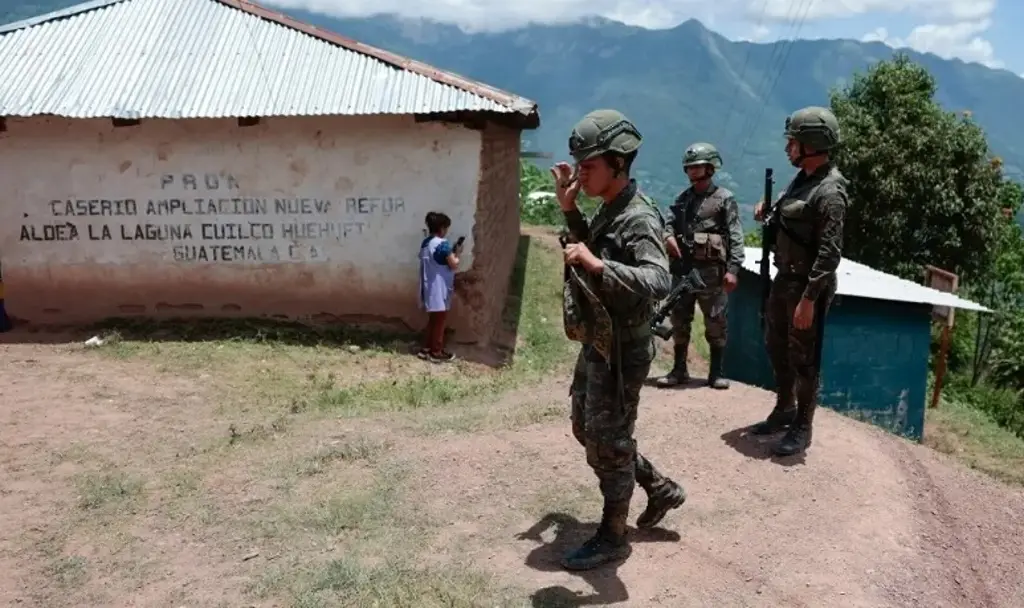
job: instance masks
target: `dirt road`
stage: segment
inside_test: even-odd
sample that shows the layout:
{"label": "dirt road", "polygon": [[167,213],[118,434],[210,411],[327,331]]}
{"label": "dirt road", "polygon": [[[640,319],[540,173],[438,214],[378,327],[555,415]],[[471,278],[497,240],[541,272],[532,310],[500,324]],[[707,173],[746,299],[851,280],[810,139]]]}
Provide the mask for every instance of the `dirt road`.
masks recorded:
{"label": "dirt road", "polygon": [[[565,524],[564,533],[543,543],[514,537],[536,522],[526,518],[493,538],[477,559],[519,581],[530,580],[537,589],[534,605],[724,606],[908,606],[1007,607],[1024,605],[1024,494],[964,468],[941,455],[829,411],[820,413],[812,448],[804,462],[772,462],[766,448],[736,431],[768,412],[771,394],[736,384],[730,391],[646,389],[638,434],[641,449],[663,472],[684,484],[691,498],[664,525],[673,532],[638,534],[632,558],[614,572],[579,577],[558,571],[556,558],[593,528],[577,526],[572,517],[552,518]],[[476,521],[479,504],[515,505],[538,486],[594,484],[565,424],[504,434],[486,442],[471,440],[448,445],[436,464],[448,469],[447,496],[472,495],[457,515],[463,521]],[[599,502],[591,502],[585,519],[591,522],[599,517]],[[634,514],[643,510],[643,492],[634,496]],[[496,482],[474,494],[481,478]]]}
{"label": "dirt road", "polygon": [[[812,449],[804,462],[776,462],[767,458],[768,448],[739,437],[739,429],[768,413],[771,394],[737,384],[728,391],[646,389],[637,433],[641,449],[664,473],[684,484],[690,497],[683,508],[670,514],[661,530],[636,534],[633,557],[617,569],[578,576],[557,569],[559,555],[588,534],[599,514],[595,481],[570,435],[567,418],[499,432],[431,437],[391,431],[413,471],[412,494],[429,521],[439,522],[431,551],[432,559],[463,558],[528,592],[527,606],[623,605],[640,607],[835,606],[1024,607],[1024,493],[970,471],[942,456],[826,410],[819,413]],[[46,542],[53,518],[74,507],[65,470],[71,449],[84,442],[113,454],[131,444],[154,465],[179,456],[204,424],[204,405],[193,384],[163,375],[132,374],[50,346],[2,346],[0,365],[9,375],[0,394],[0,603],[29,605],[32,591],[60,576],[37,545]],[[171,590],[220,590],[220,597],[239,597],[253,562],[224,561],[223,537],[195,528],[187,535],[173,523],[146,530],[145,508],[131,534],[143,539],[154,580],[139,572],[120,583],[118,605],[164,605]],[[512,410],[532,401],[547,402],[567,394],[564,380],[505,397],[492,407]],[[109,566],[116,553],[79,546],[79,553]],[[338,422],[346,431],[369,426],[364,421]],[[644,507],[642,491],[634,498],[634,516]],[[172,549],[187,539],[188,556]],[[199,518],[172,520],[199,527]],[[92,374],[88,383],[75,380],[74,374]],[[231,490],[219,479],[217,492]]]}

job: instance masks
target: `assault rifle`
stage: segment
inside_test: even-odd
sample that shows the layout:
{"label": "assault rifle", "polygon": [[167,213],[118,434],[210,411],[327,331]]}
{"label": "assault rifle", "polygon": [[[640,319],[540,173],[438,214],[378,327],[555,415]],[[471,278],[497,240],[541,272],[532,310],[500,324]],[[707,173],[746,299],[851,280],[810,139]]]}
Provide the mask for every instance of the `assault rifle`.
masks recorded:
{"label": "assault rifle", "polygon": [[650,327],[653,334],[666,341],[671,340],[672,330],[661,325],[685,294],[702,291],[707,287],[702,277],[697,269],[693,267],[694,240],[692,216],[695,211],[692,201],[684,211],[683,221],[684,233],[674,235],[682,254],[680,262],[682,266],[679,278],[675,278],[675,284],[669,294],[657,308],[650,322]]}
{"label": "assault rifle", "polygon": [[691,268],[687,274],[677,280],[675,285],[669,294],[656,310],[650,324],[651,332],[663,340],[671,340],[672,330],[661,325],[685,294],[706,290],[706,285],[697,269]]}
{"label": "assault rifle", "polygon": [[[789,239],[807,249],[813,257],[817,250],[816,244],[808,242],[789,231],[780,217],[778,205],[772,203],[773,169],[766,167],[764,187],[764,208],[762,220],[762,257],[760,261],[760,272],[762,288],[761,309],[760,313],[762,330],[767,323],[768,307],[772,283],[770,272],[772,250],[776,243],[779,230],[784,231]],[[820,372],[826,317],[825,298],[819,297],[815,304],[816,341],[815,341],[814,364],[820,378]]]}
{"label": "assault rifle", "polygon": [[762,329],[766,327],[768,302],[770,294],[772,282],[770,271],[772,250],[775,245],[777,232],[776,219],[776,209],[772,202],[773,192],[773,168],[765,168],[762,219],[762,256],[759,264],[762,292],[760,312],[760,317]]}

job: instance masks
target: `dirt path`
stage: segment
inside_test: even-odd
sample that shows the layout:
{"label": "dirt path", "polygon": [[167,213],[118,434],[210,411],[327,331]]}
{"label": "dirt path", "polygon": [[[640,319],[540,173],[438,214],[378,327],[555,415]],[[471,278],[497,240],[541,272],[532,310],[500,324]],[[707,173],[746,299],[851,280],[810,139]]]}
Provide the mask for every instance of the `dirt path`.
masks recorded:
{"label": "dirt path", "polygon": [[[592,530],[600,509],[595,481],[565,419],[483,434],[416,435],[393,426],[402,459],[412,466],[412,495],[436,528],[430,554],[434,559],[464,561],[528,592],[532,606],[844,606],[1015,607],[1024,605],[1024,494],[964,468],[942,456],[826,410],[818,415],[814,444],[805,462],[781,464],[767,458],[768,448],[737,437],[736,430],[761,418],[770,408],[771,394],[737,384],[730,391],[646,389],[637,433],[641,449],[664,473],[684,484],[691,498],[667,518],[664,530],[636,534],[633,558],[615,570],[577,576],[558,570],[557,557]],[[51,579],[74,575],[72,562],[31,562],[26,542],[44,546],[53,530],[49,522],[80,499],[68,481],[75,472],[75,445],[90,442],[90,458],[155,463],[174,460],[201,442],[205,405],[192,383],[166,376],[131,375],[125,369],[50,346],[0,346],[0,365],[10,374],[0,391],[0,583],[0,605],[31,605],[31,590]],[[145,512],[133,534],[140,542],[117,558],[127,564],[144,554],[148,570],[137,574],[134,587],[120,589],[121,605],[165,605],[172,591],[235,601],[258,566],[236,559],[246,546],[216,547],[217,535],[203,534],[201,517],[167,519],[147,530]],[[504,397],[494,408],[514,411],[527,403],[567,402],[565,380]],[[224,470],[215,492],[243,492],[247,472]],[[318,432],[334,433],[381,427],[380,421],[347,420]],[[119,453],[126,444],[141,450],[131,458]],[[633,517],[643,508],[644,494],[637,492]],[[94,374],[90,383],[75,382],[75,374]],[[238,488],[229,487],[233,474],[242,479]],[[53,573],[56,563],[70,573]]]}
{"label": "dirt path", "polygon": [[[616,571],[580,577],[559,571],[559,555],[590,533],[601,509],[593,477],[569,432],[568,423],[539,426],[484,438],[472,437],[446,442],[444,451],[429,443],[418,444],[425,471],[446,471],[442,486],[434,473],[422,476],[422,492],[437,512],[450,518],[452,531],[443,544],[534,590],[534,605],[723,606],[1024,606],[1023,493],[963,468],[925,447],[913,445],[827,410],[820,415],[813,446],[805,462],[780,464],[767,458],[767,447],[737,437],[735,430],[759,419],[770,408],[771,394],[739,384],[727,392],[696,389],[666,392],[646,388],[638,434],[641,449],[663,472],[685,484],[691,498],[665,521],[666,531],[637,534],[633,557]],[[537,500],[552,508],[539,537],[528,531],[538,523]],[[566,388],[556,382],[533,393],[538,400]],[[634,496],[633,516],[643,509],[643,492]],[[491,528],[495,519],[509,522],[503,528]]]}

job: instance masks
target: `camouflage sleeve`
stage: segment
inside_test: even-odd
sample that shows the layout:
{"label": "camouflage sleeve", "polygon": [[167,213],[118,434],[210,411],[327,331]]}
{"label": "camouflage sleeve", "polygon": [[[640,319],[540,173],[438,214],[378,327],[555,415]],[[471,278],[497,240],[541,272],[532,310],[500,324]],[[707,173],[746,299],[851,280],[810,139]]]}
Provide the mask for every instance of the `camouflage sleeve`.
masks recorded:
{"label": "camouflage sleeve", "polygon": [[725,217],[728,234],[728,245],[729,243],[727,266],[727,272],[734,275],[738,275],[745,259],[744,238],[742,224],[739,214],[738,208],[738,204],[734,197],[730,196],[725,202]]}
{"label": "camouflage sleeve", "polygon": [[634,262],[630,264],[604,259],[604,269],[601,276],[603,293],[612,294],[624,291],[652,300],[660,300],[667,296],[671,289],[672,279],[669,270],[669,262],[660,221],[653,212],[634,213],[626,222],[623,231],[623,241],[627,256]]}
{"label": "camouflage sleeve", "polygon": [[663,237],[665,240],[674,235],[674,227],[676,220],[676,207],[674,202],[672,205],[668,206],[662,214]]}
{"label": "camouflage sleeve", "polygon": [[809,277],[809,282],[803,293],[804,298],[814,302],[834,278],[842,255],[844,222],[848,199],[845,189],[839,183],[822,188],[817,197],[818,221],[816,226],[818,249]]}
{"label": "camouflage sleeve", "polygon": [[577,208],[570,211],[563,212],[568,230],[576,242],[586,243],[589,239],[589,225],[586,219],[580,210]]}

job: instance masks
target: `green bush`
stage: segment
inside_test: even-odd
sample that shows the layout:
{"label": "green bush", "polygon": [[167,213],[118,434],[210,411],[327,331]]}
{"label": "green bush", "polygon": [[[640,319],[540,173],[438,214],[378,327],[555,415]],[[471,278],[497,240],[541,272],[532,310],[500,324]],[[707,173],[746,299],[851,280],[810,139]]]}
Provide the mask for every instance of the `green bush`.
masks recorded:
{"label": "green bush", "polygon": [[961,402],[987,414],[993,421],[1020,437],[1024,438],[1024,395],[1020,391],[1008,388],[999,388],[983,382],[974,387],[970,386],[969,378],[959,375],[953,375],[944,391],[947,398]]}
{"label": "green bush", "polygon": [[[559,226],[564,223],[563,215],[554,196],[555,186],[553,177],[549,171],[525,160],[520,160],[520,196],[519,211],[521,223],[529,225]],[[585,215],[591,215],[597,207],[598,202],[581,194],[578,198],[578,206]],[[550,193],[550,196],[531,198],[532,193]]]}

